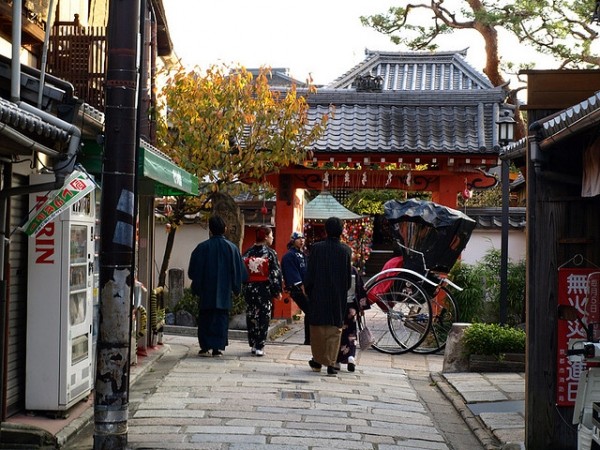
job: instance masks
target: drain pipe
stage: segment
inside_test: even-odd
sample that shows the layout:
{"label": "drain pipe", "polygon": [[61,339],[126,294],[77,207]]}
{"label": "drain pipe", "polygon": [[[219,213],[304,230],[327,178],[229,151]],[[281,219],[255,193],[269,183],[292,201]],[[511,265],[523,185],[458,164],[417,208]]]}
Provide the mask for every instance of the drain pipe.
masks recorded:
{"label": "drain pipe", "polygon": [[45,36],[43,45],[41,61],[40,84],[38,95],[37,107],[41,108],[42,103],[45,80],[48,48],[49,42],[52,19],[52,14],[54,7],[54,0],[49,0],[48,11],[46,21],[46,25]]}
{"label": "drain pipe", "polygon": [[22,17],[22,0],[14,0],[12,10],[12,51],[11,72],[12,70],[11,79],[11,101],[15,102],[20,100],[20,59],[21,39]]}
{"label": "drain pipe", "polygon": [[66,153],[62,158],[65,163],[61,165],[56,162],[53,168],[55,172],[64,173],[66,178],[73,170],[81,139],[81,130],[77,127],[44,111],[40,110],[33,106],[18,100],[17,105],[18,107],[39,117],[43,120],[49,123],[65,130],[71,136],[68,149]]}
{"label": "drain pipe", "polygon": [[0,134],[8,137],[12,140],[16,142],[24,147],[36,152],[42,153],[47,155],[50,157],[55,158],[60,156],[60,152],[43,145],[17,131],[11,127],[4,123],[0,123]]}

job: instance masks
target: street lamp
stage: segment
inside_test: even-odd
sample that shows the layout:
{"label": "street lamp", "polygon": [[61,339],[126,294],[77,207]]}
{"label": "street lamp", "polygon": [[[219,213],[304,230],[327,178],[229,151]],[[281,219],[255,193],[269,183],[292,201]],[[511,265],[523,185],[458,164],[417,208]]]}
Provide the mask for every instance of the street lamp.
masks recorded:
{"label": "street lamp", "polygon": [[499,117],[498,121],[496,123],[498,127],[498,141],[501,146],[505,146],[514,141],[514,131],[516,123],[514,119],[510,115],[509,111],[505,111],[503,115]]}
{"label": "street lamp", "polygon": [[[499,319],[501,326],[505,324],[507,319],[508,289],[508,234],[509,200],[509,161],[505,159],[501,163],[502,202],[502,218],[501,241],[500,289]],[[498,127],[498,141],[501,146],[505,146],[514,141],[514,129],[517,122],[513,119],[506,110],[496,123]]]}

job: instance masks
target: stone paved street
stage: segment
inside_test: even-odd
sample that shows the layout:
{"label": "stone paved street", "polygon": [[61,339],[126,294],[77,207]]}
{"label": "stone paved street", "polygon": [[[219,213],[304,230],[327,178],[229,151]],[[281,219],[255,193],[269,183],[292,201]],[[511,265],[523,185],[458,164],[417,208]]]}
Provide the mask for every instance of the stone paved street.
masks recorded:
{"label": "stone paved street", "polygon": [[[338,376],[328,377],[324,369],[321,373],[312,372],[307,363],[310,358],[310,348],[296,342],[296,329],[284,333],[266,347],[266,357],[253,357],[244,340],[232,340],[222,358],[198,358],[196,338],[166,335],[165,342],[171,349],[131,389],[128,441],[132,449],[316,449],[321,448],[360,449],[445,449],[456,450],[484,448],[475,437],[457,412],[432,384],[428,373],[441,370],[442,355],[408,355],[392,356],[369,350],[359,354],[356,373],[347,372],[344,365]],[[89,426],[74,439],[70,439],[66,448],[83,450],[92,447],[93,428]]]}

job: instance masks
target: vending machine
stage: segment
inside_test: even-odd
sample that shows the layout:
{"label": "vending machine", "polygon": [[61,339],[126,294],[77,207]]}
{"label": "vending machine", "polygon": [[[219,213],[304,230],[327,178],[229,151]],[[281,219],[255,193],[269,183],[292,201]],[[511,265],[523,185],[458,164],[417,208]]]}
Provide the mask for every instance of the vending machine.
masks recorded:
{"label": "vending machine", "polygon": [[[97,270],[95,266],[96,207],[93,190],[76,201],[31,236],[29,240],[26,375],[25,406],[27,410],[66,411],[79,401],[86,398],[92,390],[95,371],[93,359],[93,321],[95,277]],[[34,212],[42,207],[52,193],[41,192],[30,196],[30,207]],[[32,184],[48,181],[43,177],[32,180]]]}

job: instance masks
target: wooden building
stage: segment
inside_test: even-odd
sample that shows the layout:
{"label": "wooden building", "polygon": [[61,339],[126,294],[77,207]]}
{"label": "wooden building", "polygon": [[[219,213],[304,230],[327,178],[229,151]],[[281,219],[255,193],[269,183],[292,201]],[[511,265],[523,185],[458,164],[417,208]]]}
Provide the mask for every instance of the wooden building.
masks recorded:
{"label": "wooden building", "polygon": [[598,181],[600,176],[600,91],[600,71],[525,71],[528,78],[528,106],[529,132],[527,138],[503,149],[501,157],[519,162],[525,171],[527,188],[527,307],[526,449],[531,450],[565,450],[577,448],[577,428],[571,423],[577,379],[583,368],[581,364],[569,364],[565,355],[567,346],[572,346],[574,340],[585,340],[579,322],[558,320],[558,305],[566,302],[574,305],[584,314],[588,297],[586,274],[600,270],[600,193]]}

